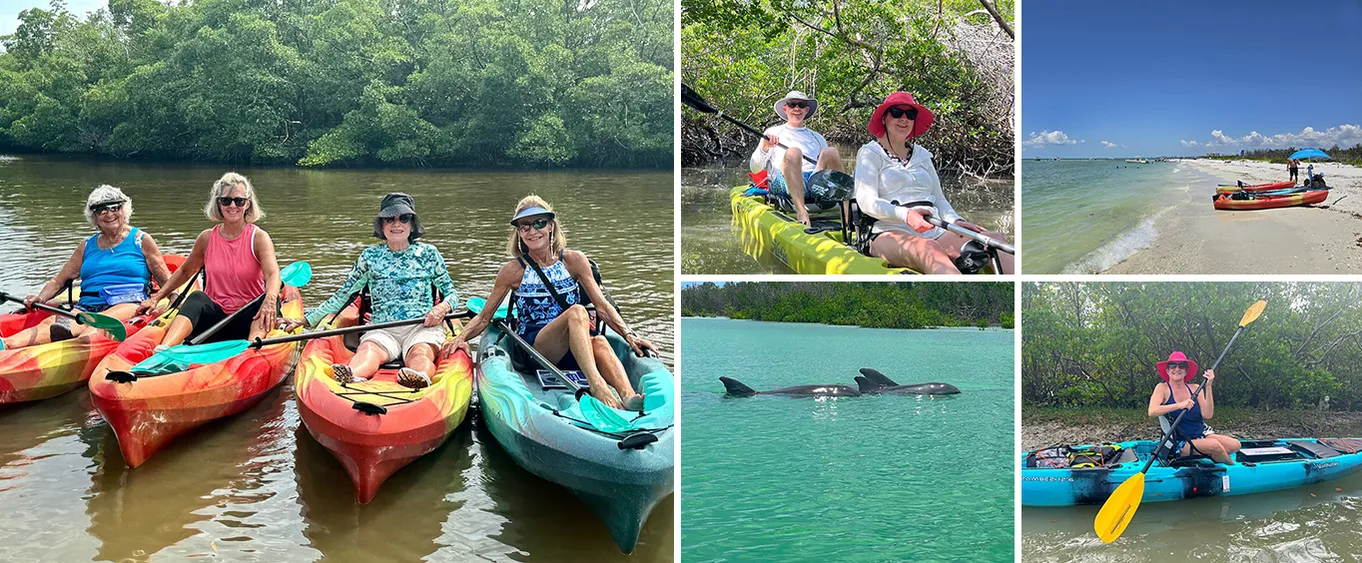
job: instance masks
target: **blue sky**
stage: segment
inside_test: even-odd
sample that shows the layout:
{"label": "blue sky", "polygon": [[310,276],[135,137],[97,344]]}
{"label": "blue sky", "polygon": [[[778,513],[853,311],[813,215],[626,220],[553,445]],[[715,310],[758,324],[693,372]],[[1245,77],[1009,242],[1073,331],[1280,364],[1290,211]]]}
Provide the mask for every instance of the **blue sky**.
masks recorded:
{"label": "blue sky", "polygon": [[[20,0],[0,0],[0,35],[12,34],[19,24],[18,17],[20,11],[35,7],[50,11],[50,1]],[[87,13],[107,6],[107,0],[65,0],[67,11],[85,20]]]}
{"label": "blue sky", "polygon": [[1362,143],[1362,2],[1355,0],[1315,0],[1288,2],[1261,0],[1219,0],[1122,2],[1065,0],[1027,0],[1022,2],[1022,137],[1024,157],[1095,157],[1236,154],[1243,149],[1270,147],[1351,146]]}

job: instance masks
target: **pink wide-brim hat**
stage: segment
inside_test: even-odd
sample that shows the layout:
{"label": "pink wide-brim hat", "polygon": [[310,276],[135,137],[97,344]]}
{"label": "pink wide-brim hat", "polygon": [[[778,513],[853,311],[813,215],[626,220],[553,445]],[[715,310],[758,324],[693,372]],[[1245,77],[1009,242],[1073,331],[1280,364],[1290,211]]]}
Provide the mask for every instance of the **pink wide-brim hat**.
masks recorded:
{"label": "pink wide-brim hat", "polygon": [[891,107],[902,106],[911,106],[916,108],[919,116],[914,121],[914,126],[908,137],[911,138],[919,136],[925,133],[933,123],[934,115],[928,108],[916,102],[913,96],[906,92],[897,91],[890,94],[874,111],[867,126],[872,135],[876,137],[884,136],[886,132],[884,121],[885,112]]}
{"label": "pink wide-brim hat", "polygon": [[1167,364],[1170,362],[1186,362],[1188,366],[1183,382],[1189,382],[1193,380],[1198,372],[1198,363],[1189,359],[1180,351],[1176,351],[1171,353],[1167,360],[1157,363],[1157,370],[1160,377],[1163,381],[1169,381],[1169,376],[1167,372]]}

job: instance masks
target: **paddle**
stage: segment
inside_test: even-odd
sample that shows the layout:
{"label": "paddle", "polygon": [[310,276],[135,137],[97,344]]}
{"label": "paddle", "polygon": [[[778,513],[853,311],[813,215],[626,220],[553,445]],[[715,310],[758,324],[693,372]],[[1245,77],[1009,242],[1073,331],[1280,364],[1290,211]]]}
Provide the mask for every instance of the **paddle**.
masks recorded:
{"label": "paddle", "polygon": [[[761,131],[736,119],[709,105],[701,96],[686,85],[682,83],[682,101],[688,106],[703,113],[713,114],[762,139],[767,138]],[[849,175],[843,172],[825,169],[816,172],[808,179],[809,185],[825,186],[834,193],[849,195],[854,189],[854,179]],[[801,155],[803,159],[816,165],[818,161],[808,155]],[[791,148],[782,143],[775,143],[779,146],[786,149]]]}
{"label": "paddle", "polygon": [[[1159,444],[1139,473],[1133,475],[1118,487],[1107,500],[1095,518],[1094,529],[1099,538],[1104,542],[1109,543],[1119,538],[1132,519],[1141,502],[1144,489],[1145,474],[1162,452],[1169,451],[1174,445],[1170,435],[1190,409],[1183,411],[1173,422],[1168,431],[1164,433]],[[1261,300],[1252,305],[1244,314],[1235,333],[1209,371],[1214,371],[1246,326],[1258,318],[1267,304]],[[1205,387],[1204,382],[1193,395],[1194,399]]]}
{"label": "paddle", "polygon": [[[280,271],[281,284],[296,287],[302,287],[309,283],[312,275],[312,270],[310,264],[304,261],[296,261]],[[204,342],[223,328],[235,320],[246,311],[251,309],[265,298],[265,294],[262,294],[196,337],[188,341],[187,345],[198,345]]]}
{"label": "paddle", "polygon": [[[629,432],[636,430],[630,421],[626,419],[588,393],[588,389],[571,379],[510,327],[505,322],[504,304],[496,313],[492,322],[503,334],[509,336],[515,344],[528,353],[533,360],[552,373],[572,390],[578,402],[579,409],[587,423],[601,431],[618,433]],[[636,438],[630,436],[619,443],[620,449],[638,449],[656,440],[655,436],[650,440],[644,437]],[[485,298],[472,298],[466,303],[470,312],[480,314],[485,307]]]}
{"label": "paddle", "polygon": [[925,215],[924,218],[933,225],[974,240],[987,247],[995,248],[1012,255],[1016,254],[1015,248],[1011,245],[971,230],[945,221],[937,217],[930,215]]}
{"label": "paddle", "polygon": [[[107,331],[114,340],[121,342],[127,338],[126,328],[122,321],[110,316],[96,313],[78,312],[74,313],[66,310],[36,302],[32,304],[32,308],[50,312],[54,314],[73,319],[79,324],[88,325],[95,328]],[[20,304],[24,304],[24,299],[0,291],[0,300],[8,301]]]}

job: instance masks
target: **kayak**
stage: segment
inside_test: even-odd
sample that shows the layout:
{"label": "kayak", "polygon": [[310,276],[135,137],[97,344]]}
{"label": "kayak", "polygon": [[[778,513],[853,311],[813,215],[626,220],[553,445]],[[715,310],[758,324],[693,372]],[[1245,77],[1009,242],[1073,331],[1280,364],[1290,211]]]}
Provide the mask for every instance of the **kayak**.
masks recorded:
{"label": "kayak", "polygon": [[1250,196],[1244,199],[1235,199],[1231,197],[1222,195],[1213,199],[1213,207],[1218,210],[1253,210],[1278,208],[1321,203],[1326,200],[1329,192],[1326,188],[1282,195]]}
{"label": "kayak", "polygon": [[[285,343],[252,348],[225,360],[208,364],[193,364],[187,370],[162,375],[142,376],[131,382],[119,383],[107,378],[110,371],[125,371],[151,356],[156,345],[160,344],[173,317],[165,316],[121,344],[97,366],[89,382],[93,404],[115,433],[125,462],[135,468],[176,437],[214,420],[244,411],[261,402],[269,392],[283,381],[298,359],[297,343]],[[297,288],[285,285],[279,317],[299,318],[303,315],[302,298]],[[265,338],[287,335],[282,331],[274,329]]]}
{"label": "kayak", "polygon": [[[120,343],[103,331],[93,331],[78,337],[57,342],[0,351],[0,405],[46,399],[66,392],[84,385],[94,371],[98,363],[117,348]],[[23,312],[0,315],[0,336],[7,337],[38,324],[54,313],[36,310],[32,312]],[[155,317],[141,316],[124,323],[127,336],[134,335]],[[167,255],[163,258],[172,272],[185,260],[181,256]],[[72,295],[80,294],[77,287]]]}
{"label": "kayak", "polygon": [[1262,192],[1286,189],[1295,187],[1295,181],[1281,181],[1283,182],[1268,183],[1253,185],[1246,185],[1241,187],[1236,184],[1219,184],[1217,188],[1217,193],[1257,192]]}
{"label": "kayak", "polygon": [[[1157,461],[1146,474],[1142,503],[1168,501],[1200,497],[1239,495],[1298,487],[1346,477],[1362,470],[1362,438],[1290,438],[1281,439],[1244,440],[1233,465],[1224,465],[1205,458],[1174,462],[1171,467]],[[1158,443],[1153,441],[1134,441],[1100,446],[1059,446],[1022,454],[1022,504],[1026,506],[1066,506],[1104,503],[1116,488],[1141,470]]]}
{"label": "kayak", "polygon": [[840,229],[811,234],[805,233],[805,226],[790,215],[769,205],[761,197],[744,195],[749,186],[737,186],[730,193],[734,227],[740,234],[743,251],[754,257],[760,257],[768,252],[796,273],[803,274],[905,274],[916,273],[909,269],[893,267],[881,259],[864,255],[845,243]]}
{"label": "kayak", "polygon": [[565,388],[545,388],[533,369],[513,368],[509,354],[513,341],[494,326],[488,328],[480,341],[477,377],[481,417],[496,440],[518,465],[537,476],[567,488],[587,504],[603,522],[621,551],[629,554],[635,548],[642,526],[655,506],[674,491],[674,379],[664,364],[653,358],[635,356],[623,339],[613,335],[608,337],[634,388],[645,394],[645,414],[614,411],[632,420],[634,430],[623,432],[605,432],[586,422],[572,391]]}
{"label": "kayak", "polygon": [[343,386],[333,378],[331,364],[347,362],[355,354],[344,345],[344,337],[340,335],[309,340],[303,351],[294,381],[302,421],[311,435],[340,461],[352,479],[359,503],[369,503],[383,482],[402,467],[442,445],[466,417],[472,393],[473,364],[467,353],[459,351],[437,363],[431,385],[418,391],[397,384],[397,369],[382,369],[370,380]]}

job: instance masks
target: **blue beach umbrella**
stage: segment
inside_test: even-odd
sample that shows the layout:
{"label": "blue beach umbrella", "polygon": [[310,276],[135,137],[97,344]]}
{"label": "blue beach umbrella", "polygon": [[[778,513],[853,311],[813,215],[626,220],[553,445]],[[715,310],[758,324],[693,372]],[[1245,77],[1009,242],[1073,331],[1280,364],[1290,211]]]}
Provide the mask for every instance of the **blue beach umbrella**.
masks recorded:
{"label": "blue beach umbrella", "polygon": [[1328,155],[1319,149],[1311,148],[1303,149],[1292,154],[1288,159],[1295,159],[1295,160],[1312,158],[1325,159],[1332,158]]}

